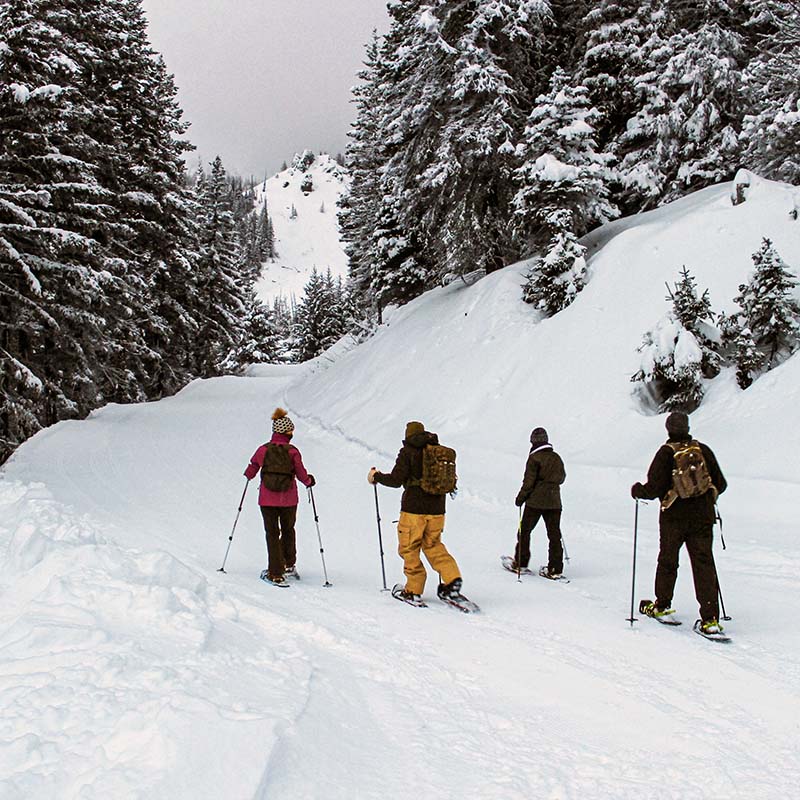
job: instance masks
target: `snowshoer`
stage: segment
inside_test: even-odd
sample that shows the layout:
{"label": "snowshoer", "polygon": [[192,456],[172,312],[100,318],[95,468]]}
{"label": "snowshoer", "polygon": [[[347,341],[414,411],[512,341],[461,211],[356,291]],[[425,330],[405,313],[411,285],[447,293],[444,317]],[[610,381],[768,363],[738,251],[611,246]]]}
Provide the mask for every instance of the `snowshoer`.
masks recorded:
{"label": "snowshoer", "polygon": [[712,549],[716,499],[728,486],[713,452],[707,445],[692,439],[689,430],[689,419],[686,413],[678,411],[669,414],[666,420],[667,442],[657,451],[649,469],[647,483],[636,482],[630,489],[634,499],[661,499],[659,520],[660,544],[655,581],[656,600],[642,611],[647,615],[661,617],[674,613],[671,607],[679,562],[679,551],[685,542],[691,563],[696,597],[699,605],[701,630],[705,633],[715,634],[723,631],[719,621],[718,584]]}
{"label": "snowshoer", "polygon": [[530,558],[530,542],[531,532],[540,519],[544,519],[548,537],[548,564],[539,571],[543,576],[554,579],[561,578],[563,571],[563,550],[560,523],[562,512],[560,485],[565,481],[566,473],[562,458],[555,452],[544,427],[537,427],[532,432],[530,438],[531,447],[527,461],[522,485],[515,500],[516,507],[525,506],[519,529],[518,541],[514,556],[513,569],[527,569]]}
{"label": "snowshoer", "polygon": [[439,444],[437,435],[426,431],[422,422],[412,421],[406,425],[404,440],[391,473],[382,473],[371,467],[367,482],[395,488],[404,487],[401,503],[401,512],[398,524],[398,553],[404,560],[405,588],[395,587],[393,593],[408,601],[419,603],[426,583],[427,573],[420,557],[420,550],[440,577],[437,595],[444,600],[461,598],[462,579],[457,563],[441,541],[445,520],[446,493],[430,493],[422,489],[423,467],[423,453],[426,446]]}
{"label": "snowshoer", "polygon": [[269,442],[258,447],[244,473],[249,480],[261,472],[261,482],[258,501],[264,522],[268,555],[268,565],[264,579],[278,586],[286,586],[285,574],[295,575],[296,547],[295,526],[298,502],[298,493],[295,478],[300,480],[306,487],[315,486],[315,477],[306,471],[300,452],[291,442],[295,427],[284,408],[276,408],[272,416],[272,436]]}

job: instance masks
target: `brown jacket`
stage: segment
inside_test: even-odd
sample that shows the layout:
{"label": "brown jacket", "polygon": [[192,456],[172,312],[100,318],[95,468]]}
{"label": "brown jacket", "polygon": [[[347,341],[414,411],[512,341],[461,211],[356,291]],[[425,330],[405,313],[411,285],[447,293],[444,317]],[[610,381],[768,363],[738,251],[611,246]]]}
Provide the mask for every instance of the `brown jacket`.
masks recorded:
{"label": "brown jacket", "polygon": [[410,479],[422,479],[423,448],[428,444],[439,444],[437,435],[426,431],[412,436],[404,441],[391,473],[375,472],[374,477],[375,482],[393,488],[404,487],[401,503],[401,511],[413,514],[438,515],[445,513],[446,495],[435,495],[425,492],[418,486],[407,486]]}
{"label": "brown jacket", "polygon": [[563,462],[559,455],[554,452],[551,444],[544,444],[537,447],[532,448],[527,461],[522,486],[516,498],[516,505],[520,506],[524,503],[533,509],[562,509],[560,486],[565,480],[566,474]]}

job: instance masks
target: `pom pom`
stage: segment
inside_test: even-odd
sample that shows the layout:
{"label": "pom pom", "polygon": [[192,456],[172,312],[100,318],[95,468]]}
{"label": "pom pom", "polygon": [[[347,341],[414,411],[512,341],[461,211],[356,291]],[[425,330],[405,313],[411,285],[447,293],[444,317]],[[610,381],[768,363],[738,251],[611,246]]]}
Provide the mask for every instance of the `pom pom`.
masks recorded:
{"label": "pom pom", "polygon": [[287,416],[287,411],[282,408],[276,408],[271,417],[272,420],[276,420]]}

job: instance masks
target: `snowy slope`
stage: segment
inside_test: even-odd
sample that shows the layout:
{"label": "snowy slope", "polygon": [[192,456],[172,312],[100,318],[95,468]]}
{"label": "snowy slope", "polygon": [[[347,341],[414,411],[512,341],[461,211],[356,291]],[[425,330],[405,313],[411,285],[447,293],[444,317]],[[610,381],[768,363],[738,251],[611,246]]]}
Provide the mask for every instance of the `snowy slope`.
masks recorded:
{"label": "snowy slope", "polygon": [[[0,479],[0,693],[0,798],[276,798],[399,798],[418,795],[448,798],[764,798],[793,796],[800,762],[796,745],[800,712],[800,640],[793,614],[800,564],[796,519],[800,490],[796,417],[800,369],[797,356],[742,393],[729,375],[718,378],[693,420],[694,431],[715,449],[732,486],[721,500],[728,550],[716,554],[734,644],[726,647],[703,641],[689,630],[696,611],[688,564],[680,571],[675,602],[685,626],[672,631],[646,619],[629,626],[633,505],[627,493],[664,437],[663,418],[643,416],[629,393],[641,334],[665,311],[664,286],[686,262],[720,309],[735,293],[762,235],[771,235],[787,263],[800,265],[800,226],[787,215],[794,197],[787,187],[761,182],[743,206],[731,207],[723,186],[620,226],[593,258],[591,283],[571,308],[543,322],[518,300],[523,264],[492,275],[467,288],[453,283],[396,311],[371,341],[304,367],[256,367],[252,377],[197,381],[169,400],[136,406],[109,406],[81,422],[65,422],[40,433],[19,449]],[[364,479],[371,464],[388,469],[410,418],[419,418],[458,449],[461,492],[449,505],[445,540],[462,567],[466,592],[483,606],[483,615],[467,618],[437,603],[430,578],[427,610],[410,609],[382,593],[373,491]],[[265,434],[270,410],[285,402],[297,424],[296,442],[319,483],[315,490],[331,589],[323,589],[316,531],[306,503],[301,503],[298,529],[301,582],[280,592],[256,578],[264,563],[263,533],[251,486],[231,547],[226,574],[218,573],[244,484],[240,472]],[[545,425],[566,462],[564,534],[570,557],[568,586],[532,578],[521,584],[499,568],[498,555],[512,550],[517,520],[513,499],[522,475],[530,427]],[[656,507],[641,507],[636,597],[650,596],[657,548]],[[393,529],[400,493],[379,489],[389,585],[402,578]],[[544,533],[534,532],[534,560],[545,558]]]}
{"label": "snowy slope", "polygon": [[[266,200],[275,231],[277,255],[274,261],[265,263],[260,280],[256,284],[257,294],[266,302],[277,296],[302,298],[304,288],[314,267],[323,272],[330,268],[334,276],[346,277],[347,261],[339,237],[337,217],[337,202],[347,183],[346,171],[328,154],[317,155],[315,162],[306,170],[291,167],[269,178],[256,188],[256,210]],[[301,187],[306,176],[312,177],[313,191],[303,192]],[[293,207],[297,216],[291,216]]]}

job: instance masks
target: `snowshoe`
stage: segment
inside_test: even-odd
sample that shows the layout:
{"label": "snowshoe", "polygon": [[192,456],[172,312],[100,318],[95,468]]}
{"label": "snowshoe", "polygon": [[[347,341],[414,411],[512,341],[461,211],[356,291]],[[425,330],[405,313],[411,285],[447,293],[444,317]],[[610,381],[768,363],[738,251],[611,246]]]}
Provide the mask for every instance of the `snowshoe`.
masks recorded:
{"label": "snowshoe", "polygon": [[659,609],[653,601],[645,600],[640,600],[639,612],[644,615],[654,619],[662,624],[673,626],[677,626],[682,624],[680,620],[675,619],[670,616],[675,613],[675,609]]}
{"label": "snowshoe", "polygon": [[731,643],[731,638],[724,634],[722,627],[716,619],[710,620],[704,622],[698,619],[694,625],[694,631],[705,638],[722,643]]}
{"label": "snowshoe", "polygon": [[428,606],[422,599],[421,596],[406,591],[403,585],[399,584],[395,584],[391,591],[393,597],[406,603],[413,606],[423,608]]}
{"label": "snowshoe", "polygon": [[284,573],[284,578],[292,578],[296,580],[300,580],[300,577],[297,571],[296,566],[292,565],[291,567],[286,567]]}
{"label": "snowshoe", "polygon": [[501,564],[504,569],[515,574],[524,575],[533,575],[533,573],[528,567],[522,567],[518,570],[516,562],[514,558],[510,556],[501,556]]}
{"label": "snowshoe", "polygon": [[538,572],[539,576],[543,577],[549,580],[562,582],[563,583],[569,583],[569,579],[565,578],[562,573],[558,572],[551,571],[548,566],[542,566]]}
{"label": "snowshoe", "polygon": [[480,611],[479,606],[461,594],[462,580],[460,577],[447,584],[439,584],[437,591],[437,596],[445,603],[465,613],[474,613]]}
{"label": "snowshoe", "polygon": [[274,586],[281,588],[288,588],[289,585],[285,578],[281,575],[277,576],[270,576],[267,570],[263,570],[260,575],[261,580]]}

